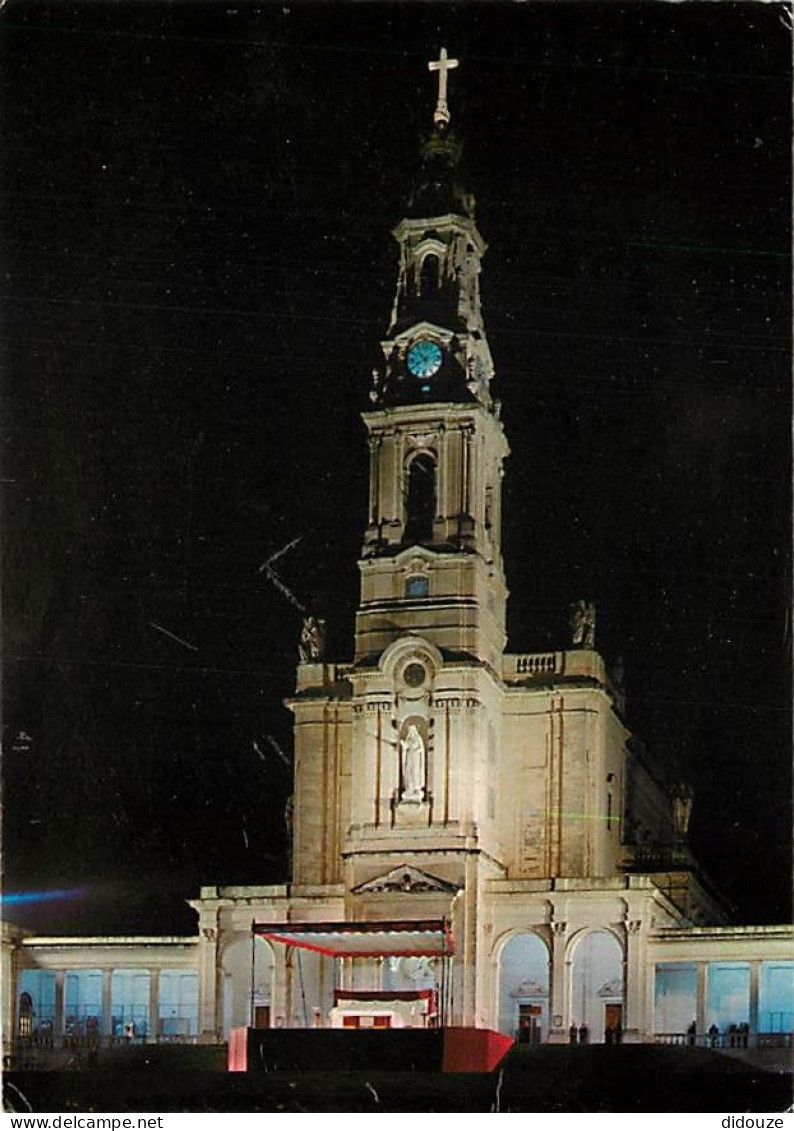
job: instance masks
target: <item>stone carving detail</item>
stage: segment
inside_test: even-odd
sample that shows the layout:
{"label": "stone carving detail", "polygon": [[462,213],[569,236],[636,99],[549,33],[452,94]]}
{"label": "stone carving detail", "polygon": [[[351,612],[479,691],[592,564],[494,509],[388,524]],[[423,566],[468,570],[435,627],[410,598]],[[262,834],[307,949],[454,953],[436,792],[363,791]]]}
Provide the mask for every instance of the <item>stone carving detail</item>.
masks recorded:
{"label": "stone carving detail", "polygon": [[208,941],[212,942],[216,941],[218,932],[216,928],[212,927],[208,927],[202,928],[202,937]]}
{"label": "stone carving detail", "polygon": [[446,707],[453,711],[467,710],[472,711],[479,709],[481,705],[479,700],[473,698],[445,697],[435,697],[435,705],[441,709]]}
{"label": "stone carving detail", "polygon": [[417,728],[416,724],[412,723],[408,726],[405,737],[400,740],[404,787],[400,799],[405,802],[420,802],[424,799],[425,787],[425,743]]}
{"label": "stone carving detail", "polygon": [[641,930],[642,924],[641,920],[629,920],[626,924],[627,930],[629,934],[634,935],[638,934]]}
{"label": "stone carving detail", "polygon": [[427,573],[429,563],[423,558],[414,556],[408,564],[406,570],[406,574],[410,576],[418,574],[422,575]]}
{"label": "stone carving detail", "polygon": [[563,921],[556,921],[551,924],[552,930],[555,935],[560,936],[564,935],[566,931],[567,926],[567,922]]}
{"label": "stone carving detail", "polygon": [[452,894],[457,892],[457,886],[405,863],[393,869],[389,872],[359,885],[353,889],[353,893],[376,892],[405,892],[409,893],[426,892],[441,892]]}
{"label": "stone carving detail", "polygon": [[689,783],[681,782],[676,787],[673,802],[673,812],[674,834],[677,841],[682,841],[686,839],[689,829],[694,799],[694,793]]}
{"label": "stone carving detail", "polygon": [[299,651],[301,662],[307,662],[311,663],[320,662],[323,658],[325,647],[325,620],[308,614],[303,621],[299,643]]}
{"label": "stone carving detail", "polygon": [[543,997],[548,996],[548,989],[535,980],[529,979],[524,981],[514,990],[509,994],[513,998],[538,997]]}
{"label": "stone carving detail", "polygon": [[384,701],[369,700],[362,706],[357,707],[358,712],[364,711],[368,714],[376,714],[379,712],[386,712],[390,710],[393,704],[388,700]]}
{"label": "stone carving detail", "polygon": [[591,649],[595,647],[596,607],[594,603],[580,599],[572,604],[570,608],[570,626],[573,646],[578,648]]}
{"label": "stone carving detail", "polygon": [[618,979],[605,983],[597,992],[597,996],[603,998],[618,997],[622,997],[623,991],[622,982]]}
{"label": "stone carving detail", "polygon": [[406,442],[409,447],[423,451],[433,449],[439,440],[436,431],[422,434],[408,434],[406,437]]}

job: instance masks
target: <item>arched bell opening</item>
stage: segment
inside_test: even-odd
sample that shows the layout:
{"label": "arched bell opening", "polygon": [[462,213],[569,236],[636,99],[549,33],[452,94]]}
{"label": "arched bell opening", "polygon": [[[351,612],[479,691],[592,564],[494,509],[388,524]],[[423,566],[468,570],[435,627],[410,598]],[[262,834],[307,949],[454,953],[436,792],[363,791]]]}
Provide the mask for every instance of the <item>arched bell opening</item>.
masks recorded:
{"label": "arched bell opening", "polygon": [[418,543],[433,540],[433,526],[436,510],[436,461],[432,454],[424,451],[412,457],[406,467],[405,530],[405,541]]}

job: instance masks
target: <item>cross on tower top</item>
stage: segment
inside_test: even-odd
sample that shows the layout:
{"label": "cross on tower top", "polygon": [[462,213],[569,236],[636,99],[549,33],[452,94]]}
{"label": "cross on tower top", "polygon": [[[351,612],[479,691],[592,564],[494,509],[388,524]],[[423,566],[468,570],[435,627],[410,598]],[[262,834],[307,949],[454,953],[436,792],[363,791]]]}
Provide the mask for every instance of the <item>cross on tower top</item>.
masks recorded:
{"label": "cross on tower top", "polygon": [[438,71],[439,80],[438,93],[438,99],[433,118],[435,125],[448,125],[451,118],[446,99],[447,95],[447,71],[459,67],[459,60],[448,58],[447,49],[442,47],[438,60],[428,62],[428,68],[431,72]]}

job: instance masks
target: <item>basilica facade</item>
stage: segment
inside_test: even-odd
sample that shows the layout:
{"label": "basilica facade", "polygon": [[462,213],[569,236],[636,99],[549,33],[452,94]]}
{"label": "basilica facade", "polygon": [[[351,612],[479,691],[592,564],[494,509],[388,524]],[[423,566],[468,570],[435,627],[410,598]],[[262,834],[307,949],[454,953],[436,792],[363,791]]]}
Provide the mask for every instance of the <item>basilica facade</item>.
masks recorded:
{"label": "basilica facade", "polygon": [[[450,125],[445,83],[452,62],[443,52],[436,67],[444,81],[404,214],[393,233],[398,251],[394,301],[363,415],[369,447],[369,494],[359,554],[360,594],[352,655],[326,656],[322,621],[306,620],[294,696],[294,791],[290,882],[270,887],[206,887],[191,902],[199,922],[196,936],[170,939],[32,939],[8,927],[4,941],[7,1035],[38,1030],[46,1019],[56,1034],[93,1016],[103,1036],[114,1037],[132,1023],[137,1037],[221,1040],[239,1025],[302,1027],[331,1024],[346,991],[360,1019],[376,1013],[402,1025],[408,1015],[397,1004],[416,992],[444,993],[447,1024],[488,1028],[542,1042],[704,1039],[740,1026],[756,1044],[794,1030],[792,933],[784,927],[738,927],[686,846],[691,796],[683,784],[669,781],[626,727],[621,673],[609,669],[597,646],[596,609],[572,593],[570,638],[553,652],[516,654],[505,651],[508,591],[502,554],[502,486],[511,414],[492,395],[494,368],[479,291],[486,247],[460,174],[460,145]],[[425,923],[443,924],[444,952],[381,946],[384,937]],[[331,936],[372,940],[356,949],[326,945]]]}

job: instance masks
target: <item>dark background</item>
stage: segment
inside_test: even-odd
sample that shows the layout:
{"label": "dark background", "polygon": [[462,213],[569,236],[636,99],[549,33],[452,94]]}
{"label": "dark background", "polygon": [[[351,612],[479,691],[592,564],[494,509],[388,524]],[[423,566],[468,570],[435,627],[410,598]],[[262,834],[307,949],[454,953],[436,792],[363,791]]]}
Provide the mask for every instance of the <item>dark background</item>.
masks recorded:
{"label": "dark background", "polygon": [[673,773],[694,783],[693,843],[747,921],[787,919],[790,886],[789,593],[789,372],[790,26],[780,4],[673,4],[58,4],[9,2],[2,9],[4,294],[5,882],[9,893],[52,895],[6,906],[9,918],[48,931],[189,930],[193,918],[180,901],[204,883],[280,882],[286,875],[285,799],[290,791],[291,717],[281,701],[293,690],[300,612],[259,566],[296,537],[301,540],[273,565],[297,601],[326,611],[331,657],[349,659],[366,500],[367,448],[360,420],[396,282],[396,247],[388,233],[400,217],[420,133],[429,126],[436,86],[425,65],[443,43],[463,64],[449,78],[454,125],[463,133],[480,228],[490,245],[483,281],[485,314],[512,453],[505,482],[510,649],[564,647],[568,602],[583,595],[598,602],[598,644],[609,660],[624,656],[631,725]]}

